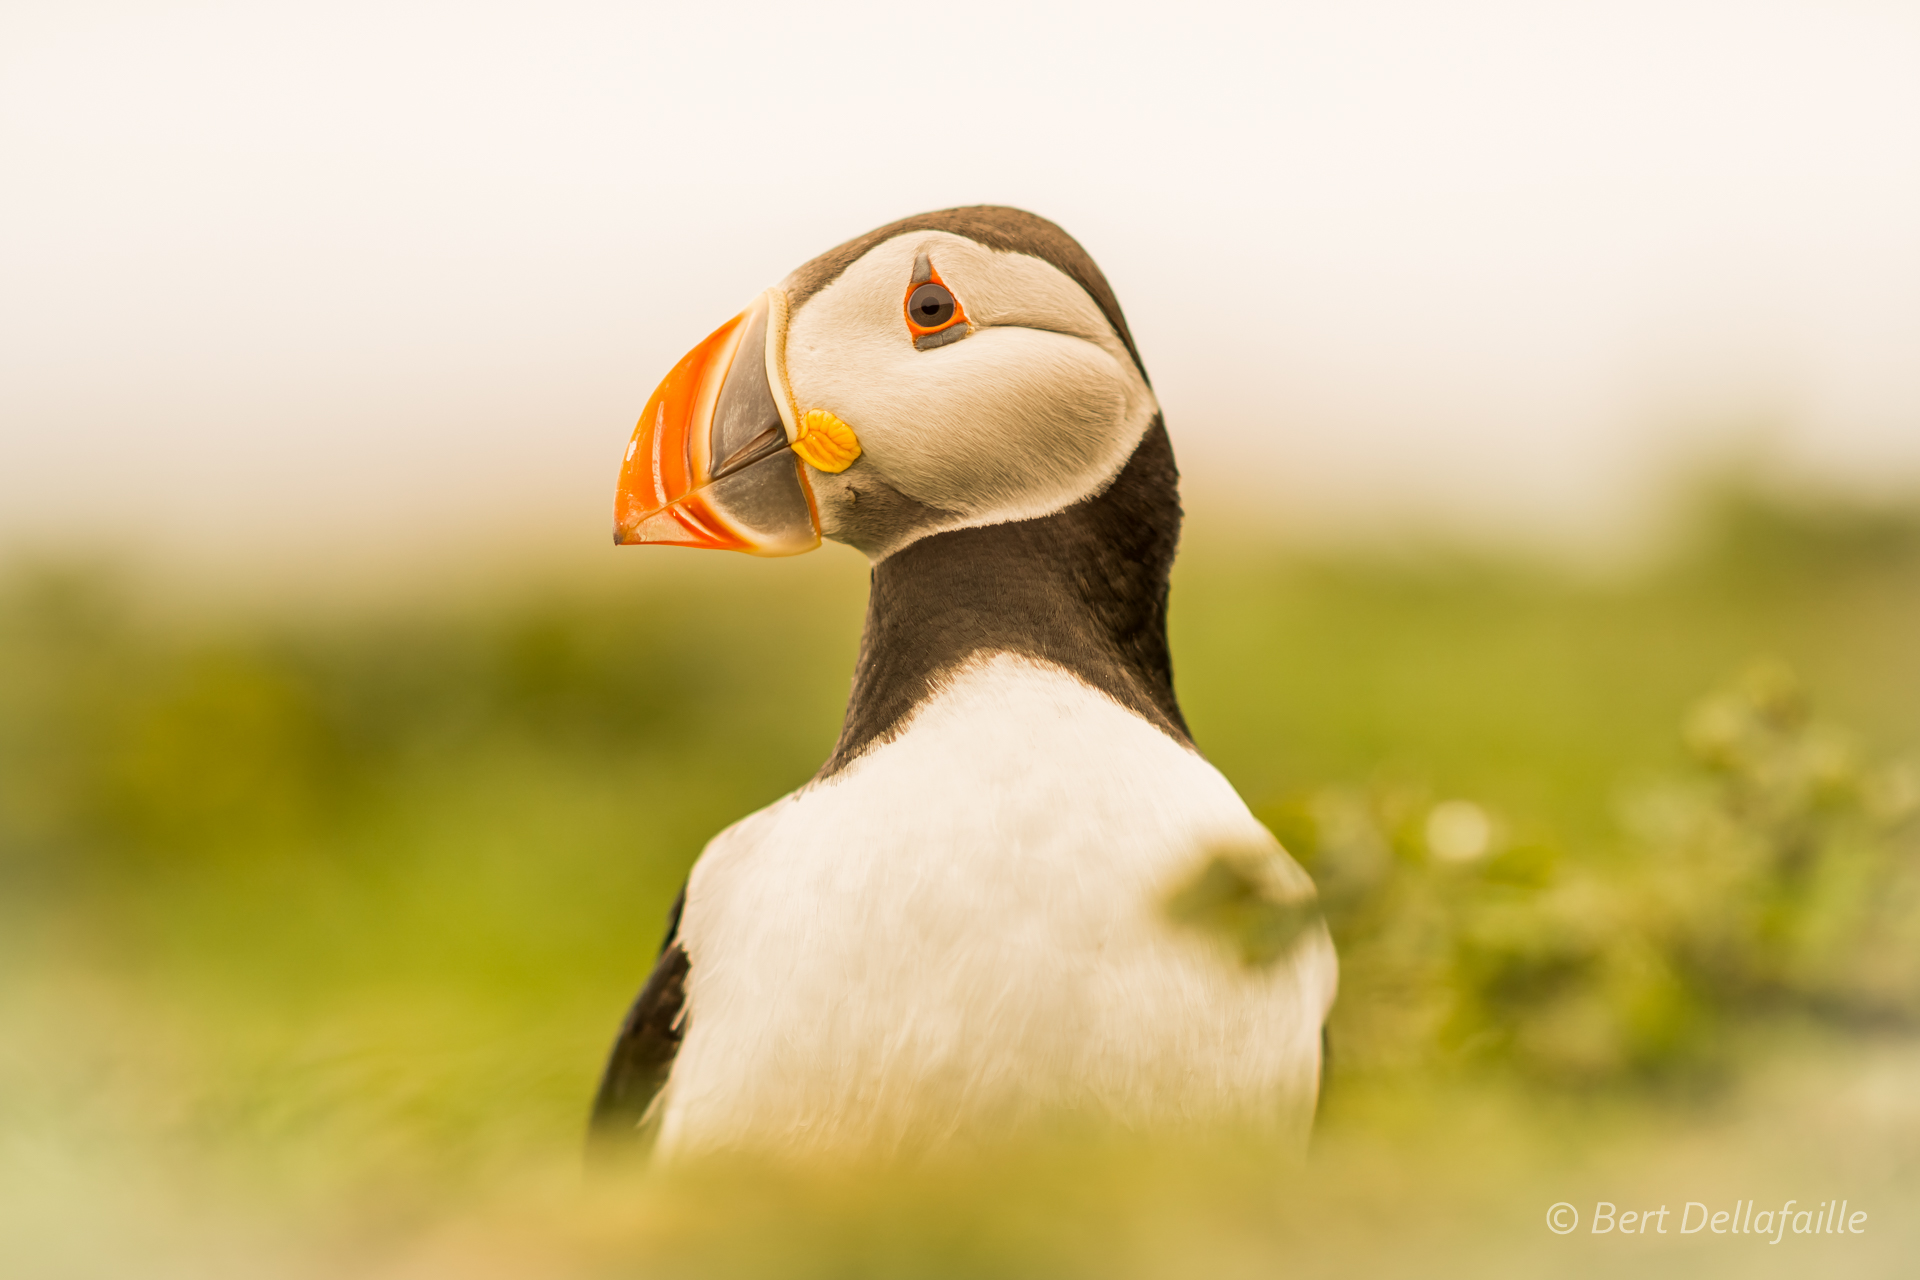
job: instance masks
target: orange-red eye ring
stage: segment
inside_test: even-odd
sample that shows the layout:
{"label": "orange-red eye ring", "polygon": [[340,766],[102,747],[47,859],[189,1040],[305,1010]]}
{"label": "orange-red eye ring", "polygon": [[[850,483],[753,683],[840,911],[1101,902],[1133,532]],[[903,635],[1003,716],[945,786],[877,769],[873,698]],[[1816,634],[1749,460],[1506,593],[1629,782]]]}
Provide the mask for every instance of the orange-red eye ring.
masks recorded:
{"label": "orange-red eye ring", "polygon": [[[947,332],[959,325],[971,325],[959,299],[941,278],[937,270],[929,263],[929,279],[910,282],[903,296],[902,307],[909,331],[916,340],[929,336]],[[914,318],[910,304],[913,295],[927,284],[936,284],[952,298],[954,306],[952,315],[938,326],[929,327],[919,324]]]}

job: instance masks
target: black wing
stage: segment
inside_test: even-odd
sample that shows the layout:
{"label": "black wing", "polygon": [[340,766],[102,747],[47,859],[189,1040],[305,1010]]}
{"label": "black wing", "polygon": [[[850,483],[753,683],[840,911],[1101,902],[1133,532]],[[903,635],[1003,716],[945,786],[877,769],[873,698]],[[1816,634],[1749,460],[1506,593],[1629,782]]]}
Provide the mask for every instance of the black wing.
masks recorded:
{"label": "black wing", "polygon": [[592,1109],[589,1130],[592,1141],[650,1141],[657,1118],[648,1116],[649,1108],[664,1086],[685,1031],[686,978],[691,964],[677,937],[686,894],[684,886],[674,902],[656,965],[625,1018],[610,1055]]}

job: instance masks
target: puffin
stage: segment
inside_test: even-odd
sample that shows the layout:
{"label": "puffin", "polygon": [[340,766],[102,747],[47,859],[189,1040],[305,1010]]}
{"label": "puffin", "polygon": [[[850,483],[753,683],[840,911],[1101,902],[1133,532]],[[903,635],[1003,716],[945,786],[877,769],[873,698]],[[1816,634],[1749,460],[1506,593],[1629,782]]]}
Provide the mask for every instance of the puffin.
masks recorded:
{"label": "puffin", "polygon": [[1176,698],[1165,623],[1182,513],[1174,457],[1159,405],[1114,292],[1086,250],[1054,223],[1015,208],[976,205],[909,217],[869,232],[807,262],[692,349],[649,398],[621,462],[614,541],[793,556],[833,539],[869,557],[870,595],[843,723],[831,755],[808,783],[714,836],[691,868],[651,973],[619,1029],[591,1112],[591,1137],[664,1160],[717,1153],[894,1158],[1024,1133],[1053,1117],[1090,1115],[1133,1132],[1219,1124],[1305,1138],[1317,1104],[1325,1023],[1338,983],[1334,947],[1318,915],[1271,964],[1237,964],[1216,938],[1169,921],[1168,892],[1220,850],[1257,861],[1269,895],[1311,908],[1314,884],[1195,746]]}

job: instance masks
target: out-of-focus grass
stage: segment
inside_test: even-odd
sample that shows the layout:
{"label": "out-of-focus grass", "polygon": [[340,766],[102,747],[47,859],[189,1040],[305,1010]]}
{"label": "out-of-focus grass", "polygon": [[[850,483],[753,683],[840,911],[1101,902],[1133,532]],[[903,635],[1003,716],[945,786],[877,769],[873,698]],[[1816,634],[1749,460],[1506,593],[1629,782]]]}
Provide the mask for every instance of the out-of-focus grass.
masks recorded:
{"label": "out-of-focus grass", "polygon": [[693,555],[639,563],[618,591],[522,591],[496,601],[270,619],[182,617],[109,574],[19,566],[0,585],[0,1257],[24,1275],[1237,1274],[1642,1269],[1684,1274],[1818,1267],[1803,1245],[1551,1236],[1541,1217],[1554,1200],[1847,1196],[1876,1215],[1843,1266],[1892,1270],[1912,1244],[1920,1121],[1911,1102],[1915,846],[1899,752],[1920,743],[1920,519],[1728,498],[1666,568],[1617,582],[1471,556],[1295,556],[1200,533],[1175,578],[1174,641],[1181,695],[1199,743],[1320,878],[1345,966],[1327,1114],[1304,1167],[1232,1138],[1056,1134],[1016,1152],[975,1152],[917,1176],[730,1166],[579,1182],[579,1130],[603,1050],[656,945],[666,904],[707,836],[806,778],[831,746],[857,637],[862,575],[850,556],[744,569]]}

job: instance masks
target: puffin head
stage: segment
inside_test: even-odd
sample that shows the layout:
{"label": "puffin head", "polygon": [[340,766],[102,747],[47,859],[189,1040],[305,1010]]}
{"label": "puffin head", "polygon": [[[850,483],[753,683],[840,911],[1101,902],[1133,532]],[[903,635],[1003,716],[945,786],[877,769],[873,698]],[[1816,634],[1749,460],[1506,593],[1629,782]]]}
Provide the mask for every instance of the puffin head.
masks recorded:
{"label": "puffin head", "polygon": [[708,337],[677,364],[648,401],[624,457],[616,499],[614,541],[730,549],[771,556],[811,551],[824,536],[859,548],[877,563],[934,534],[1040,519],[1096,498],[1112,486],[1151,432],[1165,449],[1157,405],[1112,291],[1087,253],[1053,223],[1018,210],[987,206],[925,214],[874,230],[803,265]]}

